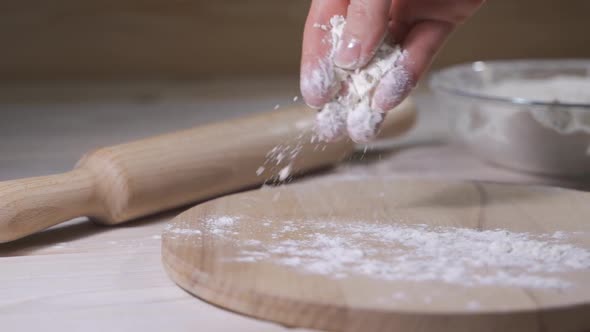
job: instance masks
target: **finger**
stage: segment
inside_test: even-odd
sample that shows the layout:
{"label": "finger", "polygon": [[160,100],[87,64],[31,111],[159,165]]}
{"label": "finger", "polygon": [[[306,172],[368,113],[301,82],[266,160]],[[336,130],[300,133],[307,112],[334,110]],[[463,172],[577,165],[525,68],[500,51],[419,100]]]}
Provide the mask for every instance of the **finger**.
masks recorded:
{"label": "finger", "polygon": [[377,112],[372,110],[367,103],[360,105],[349,112],[348,115],[346,124],[349,137],[356,143],[368,143],[376,137],[379,128],[384,118],[383,113]]}
{"label": "finger", "polygon": [[415,24],[409,31],[402,44],[404,51],[404,55],[388,73],[383,78],[376,89],[373,97],[372,108],[381,112],[386,112],[392,109],[404,100],[421,77],[428,68],[436,54],[454,28],[454,24],[438,21],[422,21]]}
{"label": "finger", "polygon": [[389,11],[391,4],[391,0],[351,0],[347,12],[347,21],[339,47],[336,53],[334,61],[337,66],[347,69],[357,69],[365,66],[371,59],[383,40],[388,27],[389,15]]}
{"label": "finger", "polygon": [[300,87],[303,98],[308,105],[315,108],[320,108],[334,96],[337,91],[335,85],[333,65],[329,58],[332,48],[329,36],[329,24],[330,18],[336,15],[344,15],[348,4],[348,0],[313,0],[305,26],[303,44],[301,66],[301,74]]}
{"label": "finger", "polygon": [[388,30],[389,34],[391,37],[393,44],[400,44],[401,42],[407,34],[409,29],[409,25],[407,22],[407,15],[405,15],[410,0],[393,0],[391,6],[389,15],[390,19]]}
{"label": "finger", "polygon": [[400,43],[408,33],[410,26],[406,23],[402,21],[396,19],[395,21],[393,17],[389,24],[388,30],[389,36],[389,40],[387,40],[391,45],[400,44]]}
{"label": "finger", "polygon": [[342,106],[335,102],[330,102],[325,105],[321,112],[317,113],[316,118],[316,132],[320,141],[327,142],[333,142],[344,136],[346,129],[346,113],[342,108]]}

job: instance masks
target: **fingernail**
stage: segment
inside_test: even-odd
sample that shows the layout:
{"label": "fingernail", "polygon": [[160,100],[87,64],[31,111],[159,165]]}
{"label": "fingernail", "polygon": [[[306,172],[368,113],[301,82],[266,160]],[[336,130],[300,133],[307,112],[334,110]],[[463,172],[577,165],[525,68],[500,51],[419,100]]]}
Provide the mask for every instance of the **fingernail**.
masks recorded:
{"label": "fingernail", "polygon": [[346,69],[355,69],[358,64],[360,60],[361,49],[361,45],[359,40],[351,36],[345,36],[341,41],[337,51],[334,59],[334,63],[339,67]]}

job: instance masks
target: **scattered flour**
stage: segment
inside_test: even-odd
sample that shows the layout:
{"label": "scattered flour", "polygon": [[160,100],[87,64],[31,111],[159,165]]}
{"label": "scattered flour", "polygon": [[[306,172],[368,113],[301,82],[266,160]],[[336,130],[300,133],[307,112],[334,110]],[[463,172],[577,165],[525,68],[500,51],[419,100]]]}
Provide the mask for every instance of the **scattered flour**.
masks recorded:
{"label": "scattered flour", "polygon": [[[373,139],[377,132],[378,126],[382,121],[385,114],[371,108],[371,103],[373,95],[377,86],[387,73],[397,73],[392,81],[409,85],[408,73],[396,64],[406,56],[399,46],[391,46],[386,43],[382,44],[371,61],[363,69],[353,71],[336,67],[333,63],[335,52],[339,46],[346,21],[343,16],[333,16],[330,21],[330,27],[318,24],[313,26],[330,32],[330,42],[333,47],[327,63],[320,62],[319,68],[315,70],[309,79],[316,82],[312,85],[323,88],[319,91],[338,91],[334,100],[325,105],[317,118],[317,132],[321,140],[329,141],[337,139],[343,135],[347,128],[350,138],[355,141],[363,143]],[[399,93],[406,91],[399,85]]]}
{"label": "scattered flour", "polygon": [[282,182],[288,179],[291,175],[294,162],[301,151],[303,147],[303,134],[297,138],[293,144],[284,143],[276,146],[267,153],[264,165],[259,167],[256,173],[258,177],[263,174],[268,167],[270,175],[269,180],[275,179]]}
{"label": "scattered flour", "polygon": [[289,164],[282,169],[281,170],[278,175],[278,180],[280,181],[284,181],[288,179],[291,174],[292,166],[293,165]]}
{"label": "scattered flour", "polygon": [[216,228],[216,229],[228,227],[233,225],[238,219],[237,217],[222,216],[220,217],[208,219],[206,221],[207,226],[211,228]]}
{"label": "scattered flour", "polygon": [[169,225],[165,230],[164,232],[168,234],[183,235],[200,235],[202,232],[199,230],[187,228],[174,228]]}
{"label": "scattered flour", "polygon": [[314,151],[324,151],[327,143],[321,142],[316,135],[305,135],[311,126],[309,122],[305,123],[295,123],[297,129],[301,130],[301,133],[289,141],[275,146],[266,155],[265,163],[256,170],[256,175],[260,176],[264,173],[268,174],[267,181],[278,181],[282,182],[290,179],[294,172],[294,166],[298,157],[306,144],[312,144]]}
{"label": "scattered flour", "polygon": [[261,166],[257,169],[256,174],[257,176],[261,176],[264,172],[265,171],[265,167]]}
{"label": "scattered flour", "polygon": [[[259,223],[269,228],[270,236],[264,243],[253,239],[257,234],[254,227],[240,227],[240,238],[224,237],[239,249],[239,256],[233,260],[240,262],[262,262],[280,265],[295,269],[302,273],[323,275],[332,278],[343,278],[358,275],[381,280],[426,281],[435,281],[468,287],[487,285],[545,289],[558,289],[573,286],[565,277],[568,271],[590,271],[590,250],[569,244],[566,239],[574,235],[564,232],[541,235],[513,232],[501,229],[480,231],[474,229],[420,225],[383,224],[362,222],[304,221],[273,222],[264,220]],[[223,216],[207,220],[205,224],[214,236],[237,234],[231,229],[239,223],[239,219]],[[396,299],[404,299],[400,294]]]}
{"label": "scattered flour", "polygon": [[[238,234],[231,229],[239,219],[238,217],[221,216],[217,217],[212,217],[204,220],[203,223],[207,231],[217,236],[236,235]],[[194,229],[189,227],[176,227],[172,224],[169,224],[164,230],[165,235],[170,237],[187,236],[202,236],[202,231],[198,229]]]}

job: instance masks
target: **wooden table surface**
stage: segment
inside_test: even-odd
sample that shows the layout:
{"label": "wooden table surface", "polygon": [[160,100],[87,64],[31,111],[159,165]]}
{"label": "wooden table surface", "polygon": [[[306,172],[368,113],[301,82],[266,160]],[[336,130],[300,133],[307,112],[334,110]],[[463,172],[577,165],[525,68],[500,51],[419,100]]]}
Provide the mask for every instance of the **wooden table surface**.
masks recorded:
{"label": "wooden table surface", "polygon": [[[81,218],[13,243],[0,245],[0,326],[7,331],[179,331],[283,331],[287,328],[228,312],[199,300],[184,292],[167,278],[160,261],[160,233],[168,221],[184,209],[179,209],[117,227],[99,226]],[[297,82],[293,79],[220,82],[124,84],[117,86],[90,84],[73,86],[67,84],[48,87],[42,84],[5,87],[0,94],[0,180],[55,173],[70,169],[83,153],[94,148],[189,127],[234,116],[265,110],[271,111],[276,104],[289,105],[297,92]],[[472,157],[461,148],[449,143],[443,114],[436,110],[428,91],[415,94],[421,114],[418,127],[404,138],[382,143],[365,155],[359,153],[355,159],[332,171],[313,176],[359,177],[378,174],[403,177],[462,178],[524,183],[545,183],[581,187],[582,183],[570,183],[517,173],[489,166]]]}

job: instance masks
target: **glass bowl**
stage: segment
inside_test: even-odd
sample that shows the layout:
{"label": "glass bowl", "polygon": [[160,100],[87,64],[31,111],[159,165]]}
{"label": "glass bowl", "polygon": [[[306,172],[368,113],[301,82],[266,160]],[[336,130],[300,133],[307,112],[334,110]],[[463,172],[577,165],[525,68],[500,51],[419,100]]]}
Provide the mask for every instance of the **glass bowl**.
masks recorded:
{"label": "glass bowl", "polygon": [[[590,104],[577,101],[573,102],[566,100],[529,99],[520,95],[522,88],[515,88],[509,95],[495,93],[499,84],[515,80],[542,80],[580,78],[585,83],[585,77],[590,81],[590,60],[578,59],[565,60],[535,60],[481,61],[449,67],[433,74],[430,81],[430,87],[434,92],[439,106],[447,111],[452,135],[479,157],[499,165],[528,172],[561,176],[590,176]],[[584,88],[582,93],[586,96]],[[549,89],[548,96],[552,94]]]}

